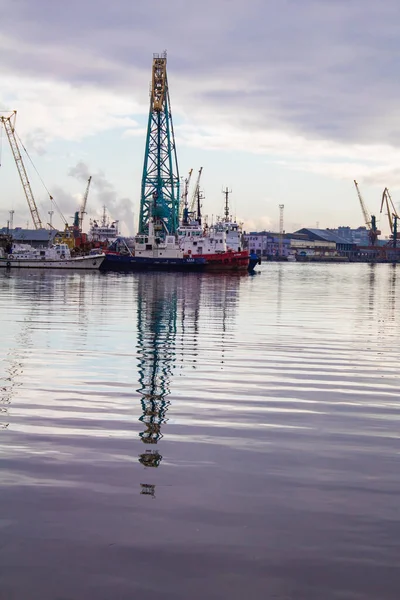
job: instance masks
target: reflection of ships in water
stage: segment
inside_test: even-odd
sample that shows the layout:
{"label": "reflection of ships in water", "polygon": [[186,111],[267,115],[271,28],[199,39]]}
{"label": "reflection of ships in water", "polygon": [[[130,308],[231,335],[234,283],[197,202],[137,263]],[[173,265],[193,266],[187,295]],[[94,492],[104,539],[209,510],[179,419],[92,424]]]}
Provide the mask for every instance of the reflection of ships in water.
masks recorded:
{"label": "reflection of ships in water", "polygon": [[[5,371],[4,376],[0,376],[0,430],[8,428],[9,406],[17,394],[18,389],[22,386],[21,378],[24,374],[26,358],[33,346],[32,341],[34,317],[36,317],[37,310],[40,303],[42,287],[43,275],[39,278],[29,282],[29,288],[33,291],[35,300],[31,304],[27,313],[23,319],[21,327],[16,336],[14,348],[9,349],[3,361],[5,366]],[[11,295],[11,284],[14,288],[13,293],[16,295],[21,292],[18,288],[19,279],[13,280],[8,276],[2,282],[1,288],[7,293]],[[23,285],[22,285],[22,293],[27,293]]]}
{"label": "reflection of ships in water", "polygon": [[59,323],[60,313],[63,309],[63,305],[73,306],[76,312],[75,320],[80,330],[80,340],[85,344],[88,321],[88,316],[86,308],[87,294],[86,284],[87,280],[84,273],[68,274],[60,277],[46,271],[42,272],[36,271],[29,278],[20,274],[8,274],[0,279],[0,290],[4,296],[12,304],[18,301],[20,305],[27,304],[27,310],[20,327],[15,336],[15,345],[9,348],[4,358],[0,363],[0,429],[8,428],[8,407],[18,394],[18,390],[23,385],[21,380],[24,374],[27,359],[32,351],[32,356],[36,357],[39,352],[32,350],[35,346],[32,338],[36,333],[35,344],[40,343],[44,350],[51,348],[52,340],[52,323]]}
{"label": "reflection of ships in water", "polygon": [[[194,274],[175,274],[153,273],[149,274],[140,274],[137,281],[138,367],[142,413],[139,419],[144,426],[139,436],[146,449],[139,454],[139,461],[145,468],[159,468],[163,458],[157,446],[163,437],[163,429],[168,421],[167,413],[171,403],[169,399],[171,381],[175,370],[188,367],[196,368],[201,320],[213,324],[215,331],[221,331],[222,335],[216,349],[222,350],[222,363],[224,359],[225,343],[225,334],[230,331],[236,309],[239,287],[239,277],[199,277]],[[155,483],[141,483],[141,494],[155,497]]]}
{"label": "reflection of ships in water", "polygon": [[[137,293],[139,377],[142,413],[140,420],[144,425],[144,430],[139,434],[142,441],[147,447],[146,451],[140,454],[139,462],[146,467],[158,467],[162,460],[162,455],[155,447],[162,438],[162,425],[167,422],[167,410],[171,403],[168,399],[173,371],[180,364],[196,366],[197,349],[199,329],[200,305],[205,314],[209,312],[217,315],[217,320],[224,334],[236,306],[238,291],[238,279],[230,277],[212,278],[205,279],[190,275],[170,276],[160,273],[139,275]],[[207,288],[203,298],[202,289],[203,285]],[[177,345],[181,345],[181,351],[177,350]],[[147,489],[141,493],[149,493]]]}
{"label": "reflection of ships in water", "polygon": [[223,365],[226,360],[226,352],[229,347],[229,339],[233,336],[233,332],[238,299],[240,284],[245,281],[242,273],[222,274],[217,278],[211,276],[204,279],[204,292],[200,301],[202,316],[208,323],[212,323],[212,329],[216,338],[214,348],[220,352],[220,361]]}

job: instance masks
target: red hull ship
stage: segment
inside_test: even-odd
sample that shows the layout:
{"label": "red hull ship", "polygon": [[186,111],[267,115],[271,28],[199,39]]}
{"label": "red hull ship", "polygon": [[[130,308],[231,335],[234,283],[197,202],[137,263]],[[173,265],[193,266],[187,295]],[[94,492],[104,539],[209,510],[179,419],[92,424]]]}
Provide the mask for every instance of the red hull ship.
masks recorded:
{"label": "red hull ship", "polygon": [[249,266],[249,252],[246,250],[235,252],[230,249],[225,252],[202,254],[197,253],[192,255],[191,253],[184,254],[185,257],[194,256],[204,258],[206,262],[205,269],[207,271],[225,271],[229,270],[236,271],[247,271]]}
{"label": "red hull ship", "polygon": [[250,256],[248,250],[243,250],[239,244],[234,248],[227,247],[227,230],[223,227],[214,227],[204,230],[198,222],[193,221],[189,224],[183,224],[178,230],[178,236],[179,244],[185,256],[204,258],[206,262],[205,271],[245,271],[249,269]]}

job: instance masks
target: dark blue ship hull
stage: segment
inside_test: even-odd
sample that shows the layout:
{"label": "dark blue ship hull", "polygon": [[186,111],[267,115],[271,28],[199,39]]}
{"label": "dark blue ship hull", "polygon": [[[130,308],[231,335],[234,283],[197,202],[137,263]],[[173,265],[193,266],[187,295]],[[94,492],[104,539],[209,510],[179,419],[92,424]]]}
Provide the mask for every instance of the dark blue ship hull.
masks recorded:
{"label": "dark blue ship hull", "polygon": [[163,258],[141,257],[113,254],[107,254],[100,268],[101,271],[116,271],[123,272],[146,271],[189,271],[194,272],[203,271],[206,265],[206,260],[203,258]]}

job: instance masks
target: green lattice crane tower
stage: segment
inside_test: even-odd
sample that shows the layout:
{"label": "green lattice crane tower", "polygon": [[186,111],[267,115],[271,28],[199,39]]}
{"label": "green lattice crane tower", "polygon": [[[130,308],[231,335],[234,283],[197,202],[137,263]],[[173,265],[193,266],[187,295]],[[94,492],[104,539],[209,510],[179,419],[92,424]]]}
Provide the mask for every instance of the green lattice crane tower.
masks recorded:
{"label": "green lattice crane tower", "polygon": [[170,102],[166,67],[167,61],[166,52],[161,55],[153,54],[152,77],[150,96],[150,105],[142,181],[139,226],[139,233],[147,233],[149,220],[153,216],[156,235],[163,237],[168,233],[172,234],[176,232],[179,222],[179,175],[175,141]]}

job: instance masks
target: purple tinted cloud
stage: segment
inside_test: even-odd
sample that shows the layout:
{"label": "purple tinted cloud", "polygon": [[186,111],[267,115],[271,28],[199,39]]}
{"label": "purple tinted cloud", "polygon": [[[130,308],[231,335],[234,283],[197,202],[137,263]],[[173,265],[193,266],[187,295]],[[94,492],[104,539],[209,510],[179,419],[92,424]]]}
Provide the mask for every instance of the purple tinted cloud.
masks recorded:
{"label": "purple tinted cloud", "polygon": [[379,4],[372,0],[327,1],[301,0],[247,0],[185,2],[178,0],[145,2],[90,0],[62,2],[19,0],[2,12],[2,70],[30,76],[52,78],[77,84],[90,83],[132,95],[137,100],[146,101],[152,53],[168,49],[169,76],[174,106],[180,107],[189,118],[207,120],[208,115],[218,115],[241,128],[282,129],[310,137],[365,143],[400,143],[398,99],[400,93],[397,72],[400,32],[400,6],[396,0],[388,0]]}

